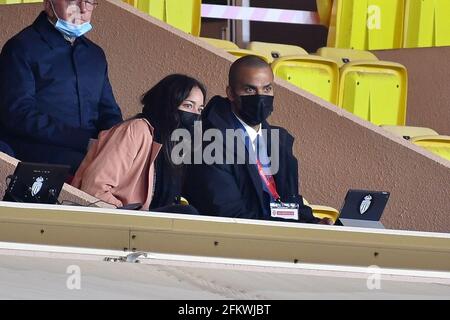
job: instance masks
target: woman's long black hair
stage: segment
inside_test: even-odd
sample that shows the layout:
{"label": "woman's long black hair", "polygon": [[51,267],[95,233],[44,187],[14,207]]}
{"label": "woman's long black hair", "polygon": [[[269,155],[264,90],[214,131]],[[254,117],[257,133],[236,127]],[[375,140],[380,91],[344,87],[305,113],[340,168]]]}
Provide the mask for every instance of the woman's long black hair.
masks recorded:
{"label": "woman's long black hair", "polygon": [[206,88],[202,83],[195,79],[186,75],[178,74],[172,74],[163,79],[142,96],[141,101],[144,107],[141,114],[136,117],[147,119],[155,129],[159,142],[163,144],[163,150],[166,160],[172,163],[170,155],[174,144],[171,140],[172,131],[180,127],[180,119],[178,109],[182,102],[188,98],[193,88],[197,87],[202,91],[204,99],[206,99]]}

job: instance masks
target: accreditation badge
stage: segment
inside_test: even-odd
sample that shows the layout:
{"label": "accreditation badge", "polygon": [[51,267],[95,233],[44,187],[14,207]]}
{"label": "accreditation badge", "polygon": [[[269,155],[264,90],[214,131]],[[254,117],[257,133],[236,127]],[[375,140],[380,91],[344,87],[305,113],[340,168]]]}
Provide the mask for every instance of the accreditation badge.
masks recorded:
{"label": "accreditation badge", "polygon": [[272,203],[270,204],[271,212],[271,216],[275,218],[279,218],[289,220],[299,220],[298,209],[299,211],[299,205],[295,203],[283,203],[279,202],[281,203]]}

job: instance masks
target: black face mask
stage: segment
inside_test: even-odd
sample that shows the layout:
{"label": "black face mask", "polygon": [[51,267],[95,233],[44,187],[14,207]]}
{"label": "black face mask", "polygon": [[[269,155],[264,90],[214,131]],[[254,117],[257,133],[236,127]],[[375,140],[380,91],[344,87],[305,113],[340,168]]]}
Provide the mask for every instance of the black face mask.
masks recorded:
{"label": "black face mask", "polygon": [[251,126],[255,126],[260,124],[268,118],[273,111],[273,105],[274,97],[267,95],[248,95],[246,96],[240,96],[241,106],[239,111],[239,115],[242,120],[246,123]]}
{"label": "black face mask", "polygon": [[200,120],[200,115],[195,113],[188,112],[180,110],[178,110],[179,115],[180,119],[181,126],[186,129],[190,131],[193,131],[194,126],[194,122]]}

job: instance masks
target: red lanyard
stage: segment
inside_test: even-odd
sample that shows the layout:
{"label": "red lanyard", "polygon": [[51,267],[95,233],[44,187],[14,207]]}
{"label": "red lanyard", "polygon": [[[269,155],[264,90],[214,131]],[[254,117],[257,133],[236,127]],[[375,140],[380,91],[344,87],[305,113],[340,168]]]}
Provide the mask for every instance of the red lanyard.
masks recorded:
{"label": "red lanyard", "polygon": [[258,158],[256,161],[258,172],[261,178],[267,187],[272,197],[278,202],[282,201],[281,200],[276,188],[276,184],[274,179],[272,175],[266,175],[264,172],[263,167]]}

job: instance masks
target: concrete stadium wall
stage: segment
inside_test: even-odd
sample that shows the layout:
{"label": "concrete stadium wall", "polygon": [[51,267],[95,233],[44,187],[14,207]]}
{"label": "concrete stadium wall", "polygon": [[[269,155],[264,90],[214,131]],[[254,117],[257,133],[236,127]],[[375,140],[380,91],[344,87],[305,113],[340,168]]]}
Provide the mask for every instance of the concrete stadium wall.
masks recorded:
{"label": "concrete stadium wall", "polygon": [[[295,152],[300,162],[300,178],[302,194],[312,203],[332,206],[339,209],[348,189],[355,188],[391,191],[391,198],[382,219],[383,223],[389,228],[412,230],[450,232],[450,199],[449,195],[450,175],[450,162],[444,160],[387,133],[383,130],[352,115],[316,97],[281,80],[277,80],[275,111],[270,120],[274,124],[283,125],[296,137]],[[228,68],[233,58],[221,50],[212,47],[157,20],[143,14],[118,0],[104,0],[96,10],[93,22],[95,28],[88,36],[103,47],[108,57],[110,77],[117,99],[125,115],[131,116],[140,110],[139,96],[164,76],[176,72],[187,73],[202,80],[208,87],[209,95],[224,94]],[[40,5],[0,6],[0,47],[9,38],[34,20],[40,9]]]}
{"label": "concrete stadium wall", "polygon": [[448,58],[450,55],[450,47],[439,47],[437,48],[425,48],[394,50],[376,51],[374,52],[380,59],[397,62],[407,66],[409,77],[407,120],[408,125],[429,127],[444,135],[450,135],[450,63]]}

